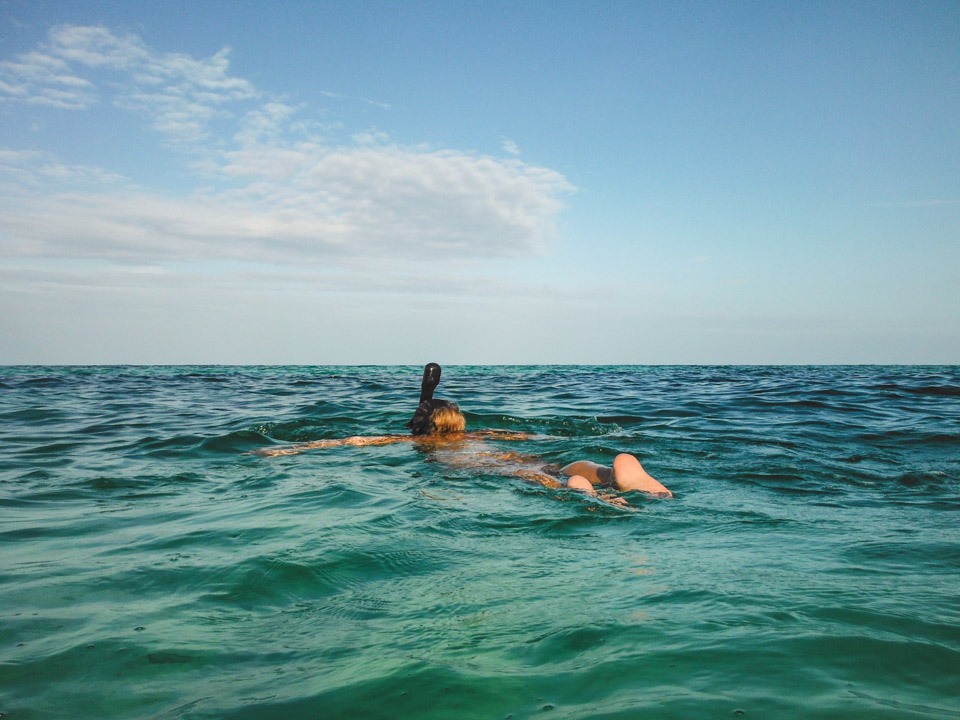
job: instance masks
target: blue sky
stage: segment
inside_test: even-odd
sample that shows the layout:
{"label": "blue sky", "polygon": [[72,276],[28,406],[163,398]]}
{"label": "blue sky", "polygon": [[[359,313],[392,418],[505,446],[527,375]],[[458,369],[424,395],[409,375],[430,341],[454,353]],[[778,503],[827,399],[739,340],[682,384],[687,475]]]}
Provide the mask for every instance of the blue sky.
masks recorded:
{"label": "blue sky", "polygon": [[956,2],[798,2],[594,3],[52,2],[0,1],[0,363],[957,363],[960,349],[960,7]]}

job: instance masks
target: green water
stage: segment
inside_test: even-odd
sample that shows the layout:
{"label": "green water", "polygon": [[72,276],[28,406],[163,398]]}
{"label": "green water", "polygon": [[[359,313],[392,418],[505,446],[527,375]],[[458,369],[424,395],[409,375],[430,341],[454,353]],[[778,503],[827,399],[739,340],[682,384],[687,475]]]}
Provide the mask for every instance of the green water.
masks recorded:
{"label": "green water", "polygon": [[470,426],[514,429],[537,435],[521,449],[556,464],[582,458],[607,463],[619,452],[631,452],[676,495],[671,501],[627,495],[630,511],[495,473],[454,467],[412,444],[335,448],[276,458],[249,454],[260,447],[349,435],[402,432],[419,392],[420,368],[0,368],[0,710],[6,718],[516,718],[535,717],[600,718],[919,718],[960,717],[960,370],[953,368],[446,367],[438,396],[459,401]]}

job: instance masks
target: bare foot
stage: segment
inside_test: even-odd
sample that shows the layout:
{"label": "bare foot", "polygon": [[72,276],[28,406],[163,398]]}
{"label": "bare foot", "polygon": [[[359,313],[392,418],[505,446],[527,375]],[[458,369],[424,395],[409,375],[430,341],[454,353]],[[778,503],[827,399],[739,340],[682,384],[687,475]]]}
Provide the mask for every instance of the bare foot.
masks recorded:
{"label": "bare foot", "polygon": [[633,456],[625,453],[617,456],[613,462],[613,483],[616,488],[622,491],[636,490],[664,497],[674,497],[670,491],[645,471],[638,460]]}
{"label": "bare foot", "polygon": [[590,495],[596,496],[597,494],[593,487],[592,483],[588,479],[581,475],[574,475],[567,480],[567,487],[576,490],[584,492]]}

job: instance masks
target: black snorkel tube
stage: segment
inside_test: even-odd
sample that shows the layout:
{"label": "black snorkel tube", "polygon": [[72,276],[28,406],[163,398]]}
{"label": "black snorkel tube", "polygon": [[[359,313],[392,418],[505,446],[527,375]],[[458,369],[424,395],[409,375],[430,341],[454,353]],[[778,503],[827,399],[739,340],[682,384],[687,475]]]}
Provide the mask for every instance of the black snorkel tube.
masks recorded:
{"label": "black snorkel tube", "polygon": [[435,363],[430,363],[425,366],[421,386],[421,393],[419,403],[432,400],[434,391],[439,383],[441,374],[441,367]]}
{"label": "black snorkel tube", "polygon": [[434,409],[448,405],[446,401],[433,399],[434,390],[440,382],[441,368],[437,363],[430,363],[425,366],[421,386],[421,391],[419,403],[413,417],[407,424],[413,435],[427,435],[434,431],[435,427],[431,419],[432,413]]}

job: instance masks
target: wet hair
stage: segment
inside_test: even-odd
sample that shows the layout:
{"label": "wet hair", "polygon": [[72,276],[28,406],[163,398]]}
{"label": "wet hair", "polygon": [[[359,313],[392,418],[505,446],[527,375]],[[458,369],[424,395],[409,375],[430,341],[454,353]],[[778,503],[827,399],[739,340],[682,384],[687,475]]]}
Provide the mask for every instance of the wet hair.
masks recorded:
{"label": "wet hair", "polygon": [[425,366],[421,388],[420,401],[413,417],[407,424],[413,435],[426,435],[434,433],[446,433],[463,432],[465,428],[465,418],[457,406],[447,401],[433,398],[433,393],[440,379],[441,367],[433,362]]}
{"label": "wet hair", "polygon": [[445,400],[433,399],[420,403],[412,419],[408,424],[413,435],[426,435],[434,433],[444,433],[463,432],[466,426],[465,418],[457,406]]}
{"label": "wet hair", "polygon": [[439,433],[449,433],[464,432],[466,427],[465,418],[464,416],[456,405],[441,400],[442,406],[435,407],[430,414],[429,421],[432,425],[432,432]]}

